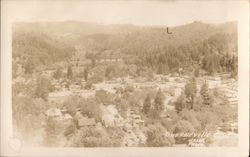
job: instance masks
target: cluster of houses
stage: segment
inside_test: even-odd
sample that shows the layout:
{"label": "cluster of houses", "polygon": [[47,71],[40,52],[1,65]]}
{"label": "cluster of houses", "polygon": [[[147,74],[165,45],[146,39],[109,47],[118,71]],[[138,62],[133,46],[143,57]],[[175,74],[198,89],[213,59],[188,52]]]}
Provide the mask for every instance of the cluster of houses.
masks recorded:
{"label": "cluster of houses", "polygon": [[121,116],[117,110],[115,105],[111,104],[109,105],[101,105],[102,115],[102,122],[96,122],[95,118],[91,118],[83,115],[80,109],[77,110],[73,117],[64,109],[55,108],[51,108],[49,109],[45,112],[46,118],[52,118],[56,120],[60,123],[63,124],[64,129],[65,128],[74,122],[75,122],[78,129],[79,129],[87,127],[105,127],[112,126],[119,127],[123,128],[123,129],[125,133],[122,145],[125,146],[137,146],[140,144],[145,144],[146,140],[146,136],[144,134],[141,130],[144,124],[144,122],[141,118],[139,114],[135,111],[131,109],[128,110],[126,115],[127,117],[126,119]]}
{"label": "cluster of houses", "polygon": [[144,125],[144,120],[142,120],[140,115],[134,110],[132,109],[128,109],[127,112],[127,117],[125,125],[126,129],[126,133],[125,135],[123,144],[130,147],[133,146],[137,146],[141,144],[145,144],[146,142],[146,137],[144,133],[143,133],[141,129]]}
{"label": "cluster of houses", "polygon": [[142,133],[141,128],[143,127],[144,123],[144,121],[142,120],[140,115],[135,111],[131,109],[128,109],[126,113],[126,118],[123,118],[119,113],[117,110],[115,105],[109,104],[111,105],[103,105],[101,106],[102,112],[102,122],[105,127],[111,126],[120,127],[124,129],[125,133],[123,140],[123,145],[126,146],[138,146],[138,144],[145,144],[146,140],[146,138],[144,134]]}
{"label": "cluster of houses", "polygon": [[[209,89],[218,89],[221,94],[222,94],[223,98],[224,98],[228,101],[230,105],[235,106],[238,104],[238,96],[237,81],[235,79],[231,78],[224,78],[220,76],[214,77],[213,77],[209,76],[211,77],[206,77],[205,80],[207,84]],[[204,82],[204,78],[200,79],[199,78],[197,82],[198,82],[198,88],[200,88]]]}
{"label": "cluster of houses", "polygon": [[75,114],[73,118],[69,113],[68,114],[66,109],[52,108],[50,108],[45,112],[46,118],[53,118],[59,122],[61,122],[65,125],[64,127],[68,126],[74,122],[72,121],[75,121],[77,125],[77,128],[81,129],[82,127],[95,126],[97,124],[94,118],[90,118],[82,115],[81,111],[79,109]]}
{"label": "cluster of houses", "polygon": [[[118,94],[116,90],[120,88],[125,89],[126,85],[132,85],[135,90],[143,90],[148,88],[153,89],[161,89],[165,96],[164,103],[166,110],[175,110],[174,106],[169,102],[174,102],[181,94],[184,91],[185,85],[189,77],[184,75],[180,76],[158,75],[154,75],[151,81],[141,80],[137,80],[129,78],[119,78],[94,84],[92,89],[88,90],[82,89],[81,85],[74,83],[69,85],[64,79],[52,79],[51,84],[55,87],[55,91],[48,94],[48,101],[51,103],[55,103],[62,104],[66,98],[72,95],[76,95],[87,98],[96,96],[96,91],[102,90],[114,94]],[[73,117],[64,110],[53,108],[48,109],[45,114],[48,117],[52,117],[66,124],[69,124],[75,120],[78,128],[94,126],[102,126],[107,127],[109,126],[122,127],[125,133],[123,144],[125,146],[137,146],[140,144],[145,144],[146,140],[146,136],[142,131],[142,127],[144,126],[144,122],[138,112],[132,109],[128,109],[126,113],[126,118],[122,117],[117,110],[114,104],[101,105],[102,115],[102,122],[97,123],[95,119],[83,115],[79,109]],[[223,79],[220,77],[207,77],[205,79],[209,89],[213,89],[218,88],[223,95],[228,101],[232,105],[236,106],[238,102],[237,93],[237,82],[232,79]],[[100,63],[113,62],[118,62],[122,61],[121,55],[117,52],[114,52],[107,50],[98,57],[95,60]],[[77,55],[72,58],[72,64],[83,67],[90,63],[89,59],[86,63],[86,58],[84,63],[76,57]],[[51,78],[56,70],[47,70],[42,72],[42,76]],[[204,78],[202,77],[197,78],[197,85],[199,91],[204,82]],[[12,81],[15,82],[27,82],[24,77],[19,76]],[[198,145],[194,141],[191,145]],[[80,83],[85,85],[85,80]],[[85,54],[79,52],[80,55]]]}
{"label": "cluster of houses", "polygon": [[62,124],[63,129],[64,128],[67,128],[73,121],[73,117],[64,110],[62,110],[58,108],[51,108],[49,109],[45,112],[46,118],[52,118],[54,119],[61,124]]}

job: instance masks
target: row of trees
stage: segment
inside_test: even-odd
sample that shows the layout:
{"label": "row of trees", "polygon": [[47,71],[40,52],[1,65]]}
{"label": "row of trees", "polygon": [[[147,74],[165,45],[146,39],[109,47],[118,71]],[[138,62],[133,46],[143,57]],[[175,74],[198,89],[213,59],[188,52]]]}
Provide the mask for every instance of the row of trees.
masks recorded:
{"label": "row of trees", "polygon": [[[211,94],[211,93],[208,88],[208,84],[206,82],[201,86],[200,93],[197,93],[197,87],[195,78],[192,78],[185,86],[184,93],[183,93],[178,97],[176,102],[175,103],[175,108],[177,112],[179,112],[186,108],[187,109],[191,109],[191,110],[198,106],[202,105],[196,103],[201,103],[208,106],[213,104],[213,98]],[[201,97],[201,101],[199,101],[200,99]]]}

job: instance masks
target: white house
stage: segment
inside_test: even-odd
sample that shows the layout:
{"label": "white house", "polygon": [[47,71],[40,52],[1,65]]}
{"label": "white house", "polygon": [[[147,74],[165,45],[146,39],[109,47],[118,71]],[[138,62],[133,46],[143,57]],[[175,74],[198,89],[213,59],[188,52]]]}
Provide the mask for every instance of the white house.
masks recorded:
{"label": "white house", "polygon": [[48,101],[51,103],[62,103],[66,97],[71,95],[73,93],[70,91],[56,91],[58,92],[53,92],[49,93],[48,97]]}

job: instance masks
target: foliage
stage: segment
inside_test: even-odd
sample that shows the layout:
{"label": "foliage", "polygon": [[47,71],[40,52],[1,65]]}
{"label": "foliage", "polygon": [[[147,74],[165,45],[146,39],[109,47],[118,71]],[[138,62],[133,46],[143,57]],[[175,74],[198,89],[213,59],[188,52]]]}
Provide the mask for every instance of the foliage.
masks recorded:
{"label": "foliage", "polygon": [[[54,39],[46,32],[49,30],[41,30],[41,28],[33,27],[36,30],[28,29],[24,29],[20,23],[14,26],[15,28],[13,32],[13,49],[12,47],[13,53],[12,51],[13,55],[14,58],[19,57],[21,60],[21,64],[24,68],[26,74],[30,74],[34,72],[36,66],[37,67],[38,67],[42,65],[50,65],[56,62],[57,61],[64,61],[68,58],[70,58],[71,54],[73,51],[73,47],[68,44],[63,42],[62,38],[60,39]],[[30,26],[28,26],[24,28],[30,28]]]}
{"label": "foliage", "polygon": [[197,112],[201,110],[204,105],[203,102],[202,96],[200,95],[196,97],[195,96],[194,103],[194,109],[193,107],[194,111],[196,111]]}
{"label": "foliage", "polygon": [[166,129],[160,124],[156,124],[154,125],[150,125],[149,124],[148,129],[146,133],[147,138],[146,143],[147,146],[152,147],[168,146],[172,146],[174,143],[174,139],[170,137],[167,137],[166,134]]}
{"label": "foliage", "polygon": [[88,78],[88,79],[87,83],[94,84],[100,82],[102,82],[104,80],[104,76],[96,74],[95,73],[92,77]]}
{"label": "foliage", "polygon": [[65,127],[64,132],[64,136],[69,138],[69,137],[73,136],[76,131],[77,131],[77,127],[75,123],[71,122],[73,123],[71,123],[67,126]]}
{"label": "foliage", "polygon": [[81,99],[79,97],[75,96],[69,96],[71,97],[67,97],[65,101],[63,102],[62,107],[63,108],[67,109],[67,112],[72,116],[74,116],[77,110],[81,105]]}
{"label": "foliage", "polygon": [[204,106],[205,105],[211,105],[212,101],[211,94],[210,96],[209,91],[207,83],[205,82],[202,86],[200,92],[201,97],[202,96]]}
{"label": "foliage", "polygon": [[[173,133],[176,134],[188,133],[192,133],[196,130],[195,129],[191,123],[189,121],[185,120],[179,120],[175,126],[174,127]],[[176,137],[175,138],[176,144],[188,144],[188,140],[192,137],[182,137],[178,136]]]}
{"label": "foliage", "polygon": [[89,71],[87,66],[84,70],[84,79],[87,83],[88,77],[88,75]]}
{"label": "foliage", "polygon": [[111,103],[113,102],[114,95],[111,93],[109,93],[104,90],[100,90],[96,91],[96,94],[95,94],[97,101],[104,104]]}
{"label": "foliage", "polygon": [[71,66],[68,66],[67,71],[67,77],[68,79],[72,79],[73,75],[72,68]]}
{"label": "foliage", "polygon": [[185,120],[182,120],[178,121],[179,122],[175,125],[174,132],[175,133],[179,133],[190,132],[194,132],[195,130],[195,129],[191,123],[189,121]]}
{"label": "foliage", "polygon": [[159,111],[155,109],[150,109],[148,113],[148,117],[154,121],[155,120],[159,119],[160,117]]}
{"label": "foliage", "polygon": [[151,99],[149,93],[144,101],[143,105],[143,109],[142,109],[144,114],[148,114],[148,113],[151,108]]}
{"label": "foliage", "polygon": [[122,143],[124,138],[124,134],[125,134],[123,130],[121,128],[117,127],[108,127],[107,129],[108,135],[111,141],[111,145],[109,146],[118,147],[122,146]]}
{"label": "foliage", "polygon": [[213,109],[212,107],[212,112],[213,112],[219,117],[220,121],[224,123],[226,122],[237,121],[238,113],[236,109],[235,111],[235,108],[230,105],[217,105],[219,106],[215,106]]}
{"label": "foliage", "polygon": [[32,74],[34,72],[34,68],[36,64],[34,62],[32,59],[33,58],[29,58],[23,63],[24,69],[26,74]]}
{"label": "foliage", "polygon": [[15,97],[17,98],[13,99],[12,106],[12,113],[13,127],[18,129],[17,130],[22,134],[23,138],[30,138],[42,127],[41,124],[42,123],[41,114],[42,113],[47,109],[49,104],[42,99],[40,98],[24,97]]}
{"label": "foliage", "polygon": [[59,68],[54,72],[53,77],[56,79],[58,79],[63,77],[63,73],[61,69]]}
{"label": "foliage", "polygon": [[84,88],[87,89],[91,89],[92,88],[92,84],[89,80],[88,83],[87,81]]}
{"label": "foliage", "polygon": [[91,60],[91,65],[93,69],[96,65],[96,61],[94,57],[92,57]]}
{"label": "foliage", "polygon": [[177,112],[178,114],[181,110],[182,112],[182,109],[186,108],[186,103],[187,105],[186,100],[187,102],[186,97],[184,93],[180,93],[182,94],[179,96],[174,104],[175,105],[175,109]]}
{"label": "foliage", "polygon": [[130,84],[126,85],[126,86],[124,90],[125,92],[129,92],[130,93],[134,92],[134,90],[135,90],[133,85]]}
{"label": "foliage", "polygon": [[77,131],[73,136],[73,140],[72,145],[75,147],[107,147],[112,145],[111,141],[106,131],[102,129],[98,129],[94,127],[85,127],[80,130]]}
{"label": "foliage", "polygon": [[160,89],[159,89],[155,97],[154,102],[154,110],[155,108],[158,112],[162,112],[164,109],[164,101],[163,103],[164,99],[164,96]]}
{"label": "foliage", "polygon": [[63,128],[62,130],[63,126],[62,123],[61,123],[56,119],[52,117],[49,117],[46,123],[45,130],[44,145],[49,146],[59,146],[63,144],[63,142],[60,142],[64,139]]}
{"label": "foliage", "polygon": [[84,115],[91,118],[95,118],[96,121],[100,122],[102,117],[102,112],[100,108],[100,104],[98,104],[98,103],[95,99],[91,98],[87,99],[81,99],[80,102],[81,100],[81,105],[80,107],[83,115]]}
{"label": "foliage", "polygon": [[39,98],[41,98],[47,101],[48,93],[52,91],[53,90],[53,86],[51,84],[50,80],[44,77],[41,77],[37,79],[37,83],[35,92],[35,96]]}
{"label": "foliage", "polygon": [[200,69],[198,68],[196,68],[194,72],[194,76],[197,77],[201,76],[200,75]]}
{"label": "foliage", "polygon": [[214,131],[216,130],[218,125],[220,121],[218,118],[219,118],[218,115],[217,115],[209,110],[210,109],[205,109],[207,110],[203,110],[199,112],[198,111],[196,116],[197,118],[200,122],[201,126],[201,130],[204,131],[210,131],[208,132]]}
{"label": "foliage", "polygon": [[199,121],[197,120],[196,116],[196,112],[192,111],[194,110],[189,110],[185,109],[183,110],[179,113],[179,115],[181,120],[185,120],[189,122],[190,122],[190,123],[193,127],[195,130],[200,130],[201,126],[199,125],[201,125]]}
{"label": "foliage", "polygon": [[[98,29],[104,26],[99,25],[95,27],[89,26],[85,23],[71,23],[63,24],[65,28],[61,28],[57,23],[48,23],[45,28],[42,23],[30,24],[16,24],[13,34],[13,57],[30,57],[35,64],[33,65],[47,65],[61,60],[66,61],[70,58],[74,49],[75,43],[79,43],[91,51],[86,54],[86,58],[91,59],[93,69],[96,65],[95,58],[100,54],[106,50],[112,50],[112,53],[117,53],[117,48],[122,54],[122,56],[130,56],[125,59],[125,64],[135,64],[141,68],[145,68],[152,70],[156,73],[165,74],[169,72],[177,72],[179,68],[187,69],[192,68],[194,64],[202,62],[202,69],[207,71],[211,74],[218,71],[232,72],[233,76],[237,76],[237,26],[234,22],[216,26],[202,23],[203,22],[196,22],[175,28],[175,35],[170,38],[163,33],[165,28],[160,27],[144,28],[133,26],[128,26],[129,33],[124,32],[124,26],[117,26],[117,30],[110,32],[114,29]],[[60,36],[65,30],[79,35],[72,38],[57,38],[54,36]],[[86,36],[85,32],[92,28],[91,34]],[[27,65],[28,69],[35,66]],[[188,31],[192,28],[194,32]],[[83,38],[86,42],[82,43]],[[75,29],[71,28],[73,24]],[[203,34],[202,36],[198,34]]]}
{"label": "foliage", "polygon": [[113,66],[107,66],[105,72],[105,77],[108,78],[112,78],[112,76],[111,75],[114,70]]}
{"label": "foliage", "polygon": [[185,93],[186,97],[191,99],[190,104],[188,107],[191,109],[193,109],[194,98],[195,98],[197,90],[196,83],[196,82],[195,78],[192,78],[185,86]]}

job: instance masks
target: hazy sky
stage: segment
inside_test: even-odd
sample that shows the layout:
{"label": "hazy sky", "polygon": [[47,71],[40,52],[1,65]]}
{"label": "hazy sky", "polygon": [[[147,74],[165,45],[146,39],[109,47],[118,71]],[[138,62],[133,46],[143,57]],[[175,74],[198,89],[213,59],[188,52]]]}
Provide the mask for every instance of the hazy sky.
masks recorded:
{"label": "hazy sky", "polygon": [[180,25],[192,22],[198,20],[208,23],[221,23],[227,21],[237,20],[242,7],[247,7],[244,2],[232,1],[197,1],[138,1],[99,1],[69,0],[65,1],[61,0],[45,0],[41,1],[37,0],[3,0],[2,11],[2,15],[6,15],[5,18],[8,17],[15,21],[58,21],[73,20],[91,22],[95,22],[103,24],[123,24],[150,25],[165,25],[169,26]]}

